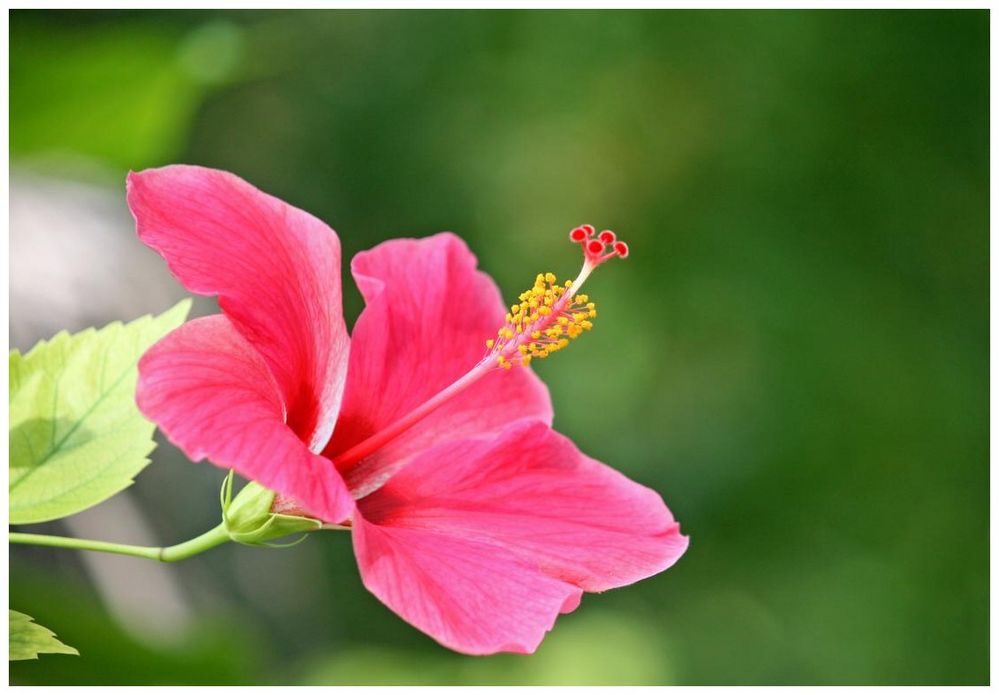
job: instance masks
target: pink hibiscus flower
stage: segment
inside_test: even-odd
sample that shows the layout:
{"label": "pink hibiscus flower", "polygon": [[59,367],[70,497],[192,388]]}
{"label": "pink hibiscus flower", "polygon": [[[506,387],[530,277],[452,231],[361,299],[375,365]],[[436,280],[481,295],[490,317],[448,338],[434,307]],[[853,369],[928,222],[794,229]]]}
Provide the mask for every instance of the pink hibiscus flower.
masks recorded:
{"label": "pink hibiscus flower", "polygon": [[688,543],[659,495],[581,453],[570,440],[551,429],[552,409],[547,389],[526,364],[558,349],[589,327],[596,308],[577,289],[596,265],[628,250],[610,231],[594,237],[592,226],[577,228],[571,235],[584,249],[584,267],[574,284],[558,285],[550,274],[539,278],[508,314],[497,288],[462,241],[452,234],[388,241],[354,257],[350,269],[367,304],[349,338],[342,315],[339,239],[326,224],[225,172],[189,166],[172,166],[128,175],[128,199],[141,240],[161,254],[178,280],[192,293],[217,295],[222,314],[192,320],[165,337],[141,358],[138,405],[192,461],[205,458],[269,488],[323,521],[350,526],[363,584],[398,615],[449,648],[471,654],[534,651],[559,614],[577,608],[583,591],[597,592],[635,582],[668,568],[682,555]]}

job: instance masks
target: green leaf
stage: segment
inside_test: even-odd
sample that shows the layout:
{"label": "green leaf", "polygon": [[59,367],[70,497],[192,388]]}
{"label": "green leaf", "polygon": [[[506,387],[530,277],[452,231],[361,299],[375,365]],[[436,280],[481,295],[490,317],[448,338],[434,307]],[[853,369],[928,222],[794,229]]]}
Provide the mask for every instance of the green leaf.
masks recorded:
{"label": "green leaf", "polygon": [[80,655],[77,650],[60,642],[52,631],[34,622],[32,617],[9,609],[9,661],[36,659],[40,653]]}
{"label": "green leaf", "polygon": [[138,358],[157,340],[184,321],[190,307],[190,300],[185,300],[158,317],[145,316],[125,325],[115,322],[98,331],[91,328],[73,335],[62,332],[49,341],[42,341],[24,356],[15,350],[10,353],[9,523],[20,524],[47,521],[71,515],[101,502],[130,485],[135,475],[148,464],[147,456],[155,446],[151,436],[155,427],[140,414],[134,402]]}

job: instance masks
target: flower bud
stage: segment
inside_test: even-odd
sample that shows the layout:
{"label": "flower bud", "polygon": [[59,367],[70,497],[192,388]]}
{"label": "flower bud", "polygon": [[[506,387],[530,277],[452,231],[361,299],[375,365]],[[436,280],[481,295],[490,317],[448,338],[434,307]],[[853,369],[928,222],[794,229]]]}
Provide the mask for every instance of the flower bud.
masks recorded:
{"label": "flower bud", "polygon": [[231,470],[222,487],[220,498],[224,526],[231,540],[246,545],[279,547],[287,544],[275,544],[268,542],[291,534],[313,531],[322,527],[323,522],[317,519],[271,512],[275,493],[252,481],[246,484],[233,499],[232,494],[233,474]]}

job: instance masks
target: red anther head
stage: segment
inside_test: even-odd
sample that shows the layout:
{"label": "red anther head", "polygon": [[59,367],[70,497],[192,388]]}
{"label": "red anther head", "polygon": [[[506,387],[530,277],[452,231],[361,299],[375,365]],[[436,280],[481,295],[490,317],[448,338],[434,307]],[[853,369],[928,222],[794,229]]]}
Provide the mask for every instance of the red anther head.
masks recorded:
{"label": "red anther head", "polygon": [[616,240],[616,236],[614,232],[610,230],[605,230],[599,233],[599,240],[605,244],[613,244]]}
{"label": "red anther head", "polygon": [[613,248],[617,255],[622,258],[626,258],[629,253],[629,248],[627,244],[623,241],[619,241],[614,244]]}
{"label": "red anther head", "polygon": [[596,229],[592,225],[586,224],[581,226],[581,229],[583,229],[588,237],[593,235]]}
{"label": "red anther head", "polygon": [[570,233],[570,239],[574,242],[579,243],[585,240],[589,236],[585,230],[581,226],[573,229]]}
{"label": "red anther head", "polygon": [[597,256],[603,253],[605,246],[602,242],[596,239],[591,239],[586,245],[586,252],[588,256]]}

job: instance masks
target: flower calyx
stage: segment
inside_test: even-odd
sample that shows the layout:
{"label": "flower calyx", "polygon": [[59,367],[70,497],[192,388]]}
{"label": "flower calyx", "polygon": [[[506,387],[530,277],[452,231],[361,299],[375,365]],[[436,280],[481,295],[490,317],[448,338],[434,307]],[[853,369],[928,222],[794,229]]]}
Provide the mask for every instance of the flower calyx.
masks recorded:
{"label": "flower calyx", "polygon": [[230,471],[221,488],[220,495],[223,523],[231,540],[244,545],[274,547],[288,547],[304,540],[305,536],[288,543],[272,543],[273,540],[297,533],[305,533],[322,528],[323,522],[314,518],[276,513],[272,511],[275,493],[254,482],[248,482],[233,499],[233,486],[234,472]]}

